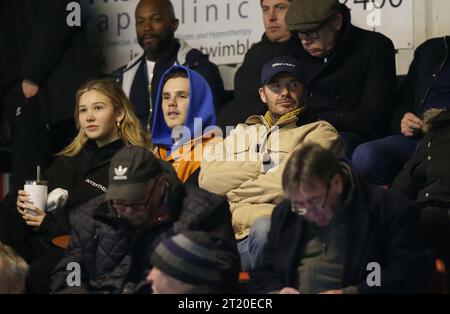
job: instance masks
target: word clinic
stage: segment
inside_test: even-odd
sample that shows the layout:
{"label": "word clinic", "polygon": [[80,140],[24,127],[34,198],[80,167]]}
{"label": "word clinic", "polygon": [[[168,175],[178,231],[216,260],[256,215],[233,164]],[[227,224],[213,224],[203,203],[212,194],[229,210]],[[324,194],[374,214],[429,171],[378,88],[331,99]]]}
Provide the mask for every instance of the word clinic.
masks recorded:
{"label": "word clinic", "polygon": [[[181,13],[179,16],[182,25],[183,24],[191,22],[195,23],[204,21],[205,22],[217,22],[220,18],[224,18],[229,21],[233,16],[235,14],[243,19],[247,19],[249,16],[246,10],[246,6],[248,5],[248,1],[242,1],[237,5],[238,1],[234,0],[231,5],[230,0],[228,0],[225,4],[222,0],[220,4],[216,3],[217,4],[208,4],[198,5],[197,0],[191,1],[193,0],[181,0]],[[192,15],[187,13],[188,8],[192,13]],[[223,13],[221,12],[226,11]]]}

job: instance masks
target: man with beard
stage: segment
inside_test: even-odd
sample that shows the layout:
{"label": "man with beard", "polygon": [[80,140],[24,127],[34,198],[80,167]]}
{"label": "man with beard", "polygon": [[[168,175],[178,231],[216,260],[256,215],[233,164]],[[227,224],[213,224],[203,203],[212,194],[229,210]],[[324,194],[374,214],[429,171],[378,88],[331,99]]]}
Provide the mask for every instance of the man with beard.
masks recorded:
{"label": "man with beard", "polygon": [[210,62],[207,57],[198,50],[192,48],[182,40],[175,38],[174,34],[178,27],[179,21],[175,16],[172,3],[168,0],[142,0],[138,3],[135,13],[137,39],[144,51],[124,66],[118,69],[113,74],[133,104],[135,112],[144,127],[150,131],[150,123],[157,92],[161,77],[172,65],[177,64],[186,66],[200,73],[208,82],[212,90],[216,111],[222,105],[224,89],[222,80],[217,66]]}
{"label": "man with beard", "polygon": [[338,133],[328,122],[320,121],[297,127],[297,119],[305,111],[304,96],[304,84],[305,78],[299,62],[291,57],[280,56],[267,61],[262,68],[259,91],[261,100],[266,104],[267,110],[264,115],[249,116],[245,123],[238,124],[234,130],[222,141],[216,138],[205,146],[199,174],[199,186],[215,194],[227,197],[232,215],[232,222],[241,259],[241,270],[246,271],[252,270],[258,257],[261,253],[267,238],[267,233],[270,227],[270,216],[274,207],[285,198],[281,186],[281,175],[290,153],[299,147],[308,143],[317,143],[341,156],[342,147]]}

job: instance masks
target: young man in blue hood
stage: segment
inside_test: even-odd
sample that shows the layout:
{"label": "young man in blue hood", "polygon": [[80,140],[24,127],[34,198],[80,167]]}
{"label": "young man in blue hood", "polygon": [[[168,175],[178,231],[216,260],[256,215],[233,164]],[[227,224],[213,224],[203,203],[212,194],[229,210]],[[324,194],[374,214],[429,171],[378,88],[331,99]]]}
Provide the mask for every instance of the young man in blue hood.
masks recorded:
{"label": "young man in blue hood", "polygon": [[199,168],[202,158],[203,147],[211,138],[212,133],[205,129],[216,124],[216,119],[213,98],[210,86],[200,74],[184,66],[174,65],[163,75],[158,92],[152,126],[152,140],[155,147],[155,153],[162,159],[172,163],[180,180],[185,183]]}

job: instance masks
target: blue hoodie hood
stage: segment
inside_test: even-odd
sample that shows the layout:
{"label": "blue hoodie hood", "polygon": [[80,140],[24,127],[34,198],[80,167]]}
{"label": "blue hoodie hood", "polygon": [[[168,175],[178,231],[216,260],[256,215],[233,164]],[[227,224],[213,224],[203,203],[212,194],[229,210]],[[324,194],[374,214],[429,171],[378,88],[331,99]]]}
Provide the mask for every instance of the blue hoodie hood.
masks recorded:
{"label": "blue hoodie hood", "polygon": [[[154,110],[151,132],[152,130],[152,141],[154,145],[163,145],[169,147],[169,153],[171,153],[174,142],[171,136],[172,131],[165,122],[162,107],[162,94],[164,79],[170,74],[183,69],[188,75],[190,90],[190,96],[186,120],[184,125],[190,130],[191,138],[188,139],[184,138],[176,145],[178,146],[187,142],[197,136],[202,135],[205,128],[216,124],[216,119],[215,110],[212,93],[208,83],[199,73],[184,66],[178,65],[174,65],[165,72],[162,77],[158,88],[156,105]],[[194,125],[194,118],[201,118],[203,123]]]}

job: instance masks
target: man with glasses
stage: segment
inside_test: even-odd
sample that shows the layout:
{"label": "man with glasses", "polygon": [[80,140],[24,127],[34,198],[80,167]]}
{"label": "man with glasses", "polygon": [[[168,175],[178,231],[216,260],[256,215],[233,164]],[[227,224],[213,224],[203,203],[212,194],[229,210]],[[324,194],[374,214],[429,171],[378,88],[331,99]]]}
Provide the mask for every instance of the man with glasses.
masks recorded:
{"label": "man with glasses", "polygon": [[[132,146],[127,146],[118,152],[112,159],[109,172],[109,186],[105,196],[107,202],[103,202],[103,196],[96,198],[74,212],[71,218],[72,228],[71,241],[65,256],[55,268],[51,286],[52,292],[69,293],[126,293],[147,292],[151,290],[146,278],[151,268],[150,258],[157,245],[166,238],[187,231],[203,231],[209,234],[223,254],[224,268],[219,270],[222,275],[220,282],[231,293],[238,279],[239,261],[232,229],[229,207],[225,199],[192,186],[181,185],[171,165],[155,157],[153,153],[145,148]],[[67,266],[77,262],[81,270],[81,281],[77,284],[69,284],[72,272]]]}
{"label": "man with glasses", "polygon": [[295,151],[287,163],[282,176],[282,184],[286,199],[275,208],[272,216],[271,227],[266,245],[256,264],[255,270],[250,274],[251,280],[250,284],[252,292],[265,293],[269,292],[285,294],[306,293],[340,294],[361,293],[413,293],[429,291],[433,279],[434,263],[429,250],[422,248],[419,230],[419,212],[410,206],[410,202],[398,192],[384,190],[366,183],[355,173],[347,162],[338,160],[331,152],[315,144],[311,144]]}
{"label": "man with glasses", "polygon": [[281,56],[266,62],[262,70],[261,78],[260,97],[267,107],[265,115],[255,115],[248,118],[245,124],[239,124],[227,138],[211,147],[206,146],[199,177],[199,185],[206,190],[227,197],[232,213],[232,220],[241,258],[241,268],[245,271],[251,270],[264,245],[270,225],[270,215],[273,209],[283,198],[281,186],[281,173],[288,155],[296,148],[305,143],[315,142],[340,154],[342,149],[337,131],[328,123],[324,121],[312,123],[297,127],[296,122],[304,110],[304,76],[298,63],[294,58]]}
{"label": "man with glasses", "polygon": [[386,131],[392,107],[395,90],[395,51],[392,41],[383,35],[378,33],[364,30],[352,25],[350,12],[348,8],[337,0],[293,0],[286,15],[287,28],[292,31],[297,31],[301,45],[299,55],[307,76],[308,98],[308,114],[300,118],[300,122],[306,123],[311,121],[322,120],[328,121],[341,133],[346,147],[346,154],[349,158],[355,147],[362,143],[384,135]]}

